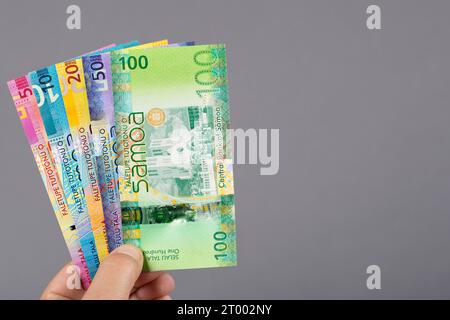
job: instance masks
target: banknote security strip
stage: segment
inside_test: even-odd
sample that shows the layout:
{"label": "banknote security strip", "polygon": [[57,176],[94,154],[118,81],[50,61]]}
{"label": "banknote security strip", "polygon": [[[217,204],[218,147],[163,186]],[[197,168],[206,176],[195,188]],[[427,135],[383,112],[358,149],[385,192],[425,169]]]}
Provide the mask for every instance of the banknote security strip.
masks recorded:
{"label": "banknote security strip", "polygon": [[111,45],[72,59],[31,72],[27,75],[8,82],[9,89],[37,164],[72,259],[79,268],[83,286],[88,287],[100,264],[112,250],[125,243],[133,244],[141,248],[144,254],[144,269],[150,271],[230,266],[236,265],[236,230],[231,141],[227,134],[230,123],[226,52],[225,45],[197,45],[192,42],[169,44],[167,39],[142,45],[135,41],[120,45]]}

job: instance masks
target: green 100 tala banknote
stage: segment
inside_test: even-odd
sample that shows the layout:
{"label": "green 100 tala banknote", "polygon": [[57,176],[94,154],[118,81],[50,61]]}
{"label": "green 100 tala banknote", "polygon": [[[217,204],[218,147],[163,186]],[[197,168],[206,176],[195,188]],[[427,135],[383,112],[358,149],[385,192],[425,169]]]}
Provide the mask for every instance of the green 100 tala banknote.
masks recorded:
{"label": "green 100 tala banknote", "polygon": [[145,258],[145,268],[149,270],[162,270],[229,266],[236,265],[236,236],[231,144],[227,133],[230,123],[228,96],[226,54],[225,45],[203,45],[199,46],[155,48],[147,49],[131,48],[112,52],[111,57],[117,137],[119,142],[118,159],[120,194],[125,242],[136,244],[142,248]]}

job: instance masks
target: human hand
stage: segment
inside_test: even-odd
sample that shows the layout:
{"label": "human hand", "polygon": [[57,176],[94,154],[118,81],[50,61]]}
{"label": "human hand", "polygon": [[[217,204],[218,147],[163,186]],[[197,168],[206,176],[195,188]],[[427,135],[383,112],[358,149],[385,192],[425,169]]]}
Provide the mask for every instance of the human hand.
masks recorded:
{"label": "human hand", "polygon": [[42,294],[41,299],[61,299],[78,300],[82,299],[93,300],[102,299],[109,300],[113,299],[124,300],[164,300],[171,299],[169,295],[174,289],[175,283],[171,275],[165,272],[141,272],[143,263],[143,258],[141,250],[131,245],[123,245],[112,252],[101,264],[90,286],[87,290],[79,289],[72,289],[67,287],[67,279],[70,275],[67,274],[67,268],[71,265],[70,263],[63,267],[50,282]]}

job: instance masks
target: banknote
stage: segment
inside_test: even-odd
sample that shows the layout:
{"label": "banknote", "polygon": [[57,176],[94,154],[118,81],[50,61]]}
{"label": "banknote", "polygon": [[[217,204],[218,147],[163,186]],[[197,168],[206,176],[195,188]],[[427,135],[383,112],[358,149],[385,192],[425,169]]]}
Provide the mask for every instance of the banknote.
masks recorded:
{"label": "banknote", "polygon": [[94,277],[100,263],[97,252],[94,236],[89,218],[87,203],[84,194],[83,186],[79,174],[80,170],[77,158],[73,156],[75,152],[72,136],[66,114],[64,103],[55,65],[54,65],[29,73],[29,78],[31,82],[45,129],[49,142],[54,160],[57,168],[68,203],[69,211],[73,218],[77,231],[79,239],[91,277]]}
{"label": "banknote", "polygon": [[108,249],[106,231],[100,188],[97,173],[97,164],[93,149],[92,139],[90,129],[90,120],[83,68],[81,58],[67,61],[55,65],[62,93],[67,118],[71,132],[75,151],[74,155],[77,159],[89,216],[98,256],[100,263],[105,259],[108,254]]}
{"label": "banknote", "polygon": [[62,185],[57,173],[48,144],[48,140],[45,131],[44,125],[40,116],[37,103],[30,83],[28,77],[24,76],[8,82],[8,86],[28,141],[32,150],[36,162],[50,199],[54,212],[73,261],[80,269],[81,282],[86,289],[91,281],[89,272],[78,237],[75,225],[72,217],[69,211],[69,205]]}
{"label": "banknote", "polygon": [[[109,51],[135,46],[137,42],[132,42],[104,50],[95,54],[86,55],[82,57],[86,91],[88,100],[90,119],[90,129],[92,133],[93,145],[97,166],[97,170],[102,200],[109,251],[112,251],[123,243],[120,203],[118,187],[118,178],[116,162],[116,143],[114,113],[114,102],[113,98]],[[167,40],[159,41],[142,45],[144,48],[168,44]]]}
{"label": "banknote", "polygon": [[[80,177],[80,169],[77,161],[77,157],[72,156],[75,154],[74,145],[69,125],[66,114],[64,103],[55,65],[54,65],[28,73],[35,94],[41,115],[49,141],[53,156],[66,197],[68,201],[69,211],[74,220],[83,253],[91,278],[94,277],[100,263],[88,213],[87,203],[84,194],[83,186]],[[101,52],[105,52],[114,48],[120,49],[139,44],[138,40],[127,43],[119,45],[112,44],[90,52],[87,54],[93,54]]]}
{"label": "banknote", "polygon": [[[111,69],[111,75],[114,88],[113,92],[114,100],[114,106],[124,105],[128,105],[132,102],[129,101],[130,95],[130,88],[128,84],[129,82],[129,74],[127,70],[123,70],[116,67],[119,65],[119,61],[116,59],[124,59],[128,57],[128,53],[130,48],[124,48],[126,49],[120,50],[120,54],[111,54],[110,59],[111,66],[116,66],[113,73]],[[183,46],[187,46],[194,45],[193,41],[181,43],[175,43],[169,44],[167,38],[166,40],[162,40],[152,44],[144,44],[133,48],[136,49],[144,49],[161,46],[168,47]],[[120,136],[120,126],[115,125],[116,132],[116,136]],[[116,167],[116,171],[118,172],[117,163],[117,159],[115,162]]]}
{"label": "banknote", "polygon": [[125,242],[140,245],[145,257],[145,270],[161,270],[229,266],[236,264],[236,235],[231,143],[227,134],[230,123],[226,55],[225,45],[204,45],[200,46],[185,46],[148,49],[132,48],[111,52],[113,86],[118,147],[119,186]]}

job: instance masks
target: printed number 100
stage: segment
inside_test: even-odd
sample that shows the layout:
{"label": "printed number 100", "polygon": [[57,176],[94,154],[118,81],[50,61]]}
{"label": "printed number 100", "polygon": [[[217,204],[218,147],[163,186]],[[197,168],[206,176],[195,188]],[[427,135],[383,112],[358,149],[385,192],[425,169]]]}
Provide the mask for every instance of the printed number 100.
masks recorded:
{"label": "printed number 100", "polygon": [[[219,231],[214,233],[213,237],[216,241],[214,245],[214,250],[217,252],[222,252],[226,250],[227,249],[227,245],[225,242],[227,235],[226,233],[222,231]],[[214,256],[216,260],[220,260],[220,258],[224,258],[227,257],[227,253],[219,253]]]}
{"label": "printed number 100", "polygon": [[121,63],[122,70],[126,70],[126,65],[130,70],[134,70],[138,67],[141,69],[146,69],[148,66],[148,61],[147,57],[142,55],[137,58],[134,56],[124,57],[118,58]]}

